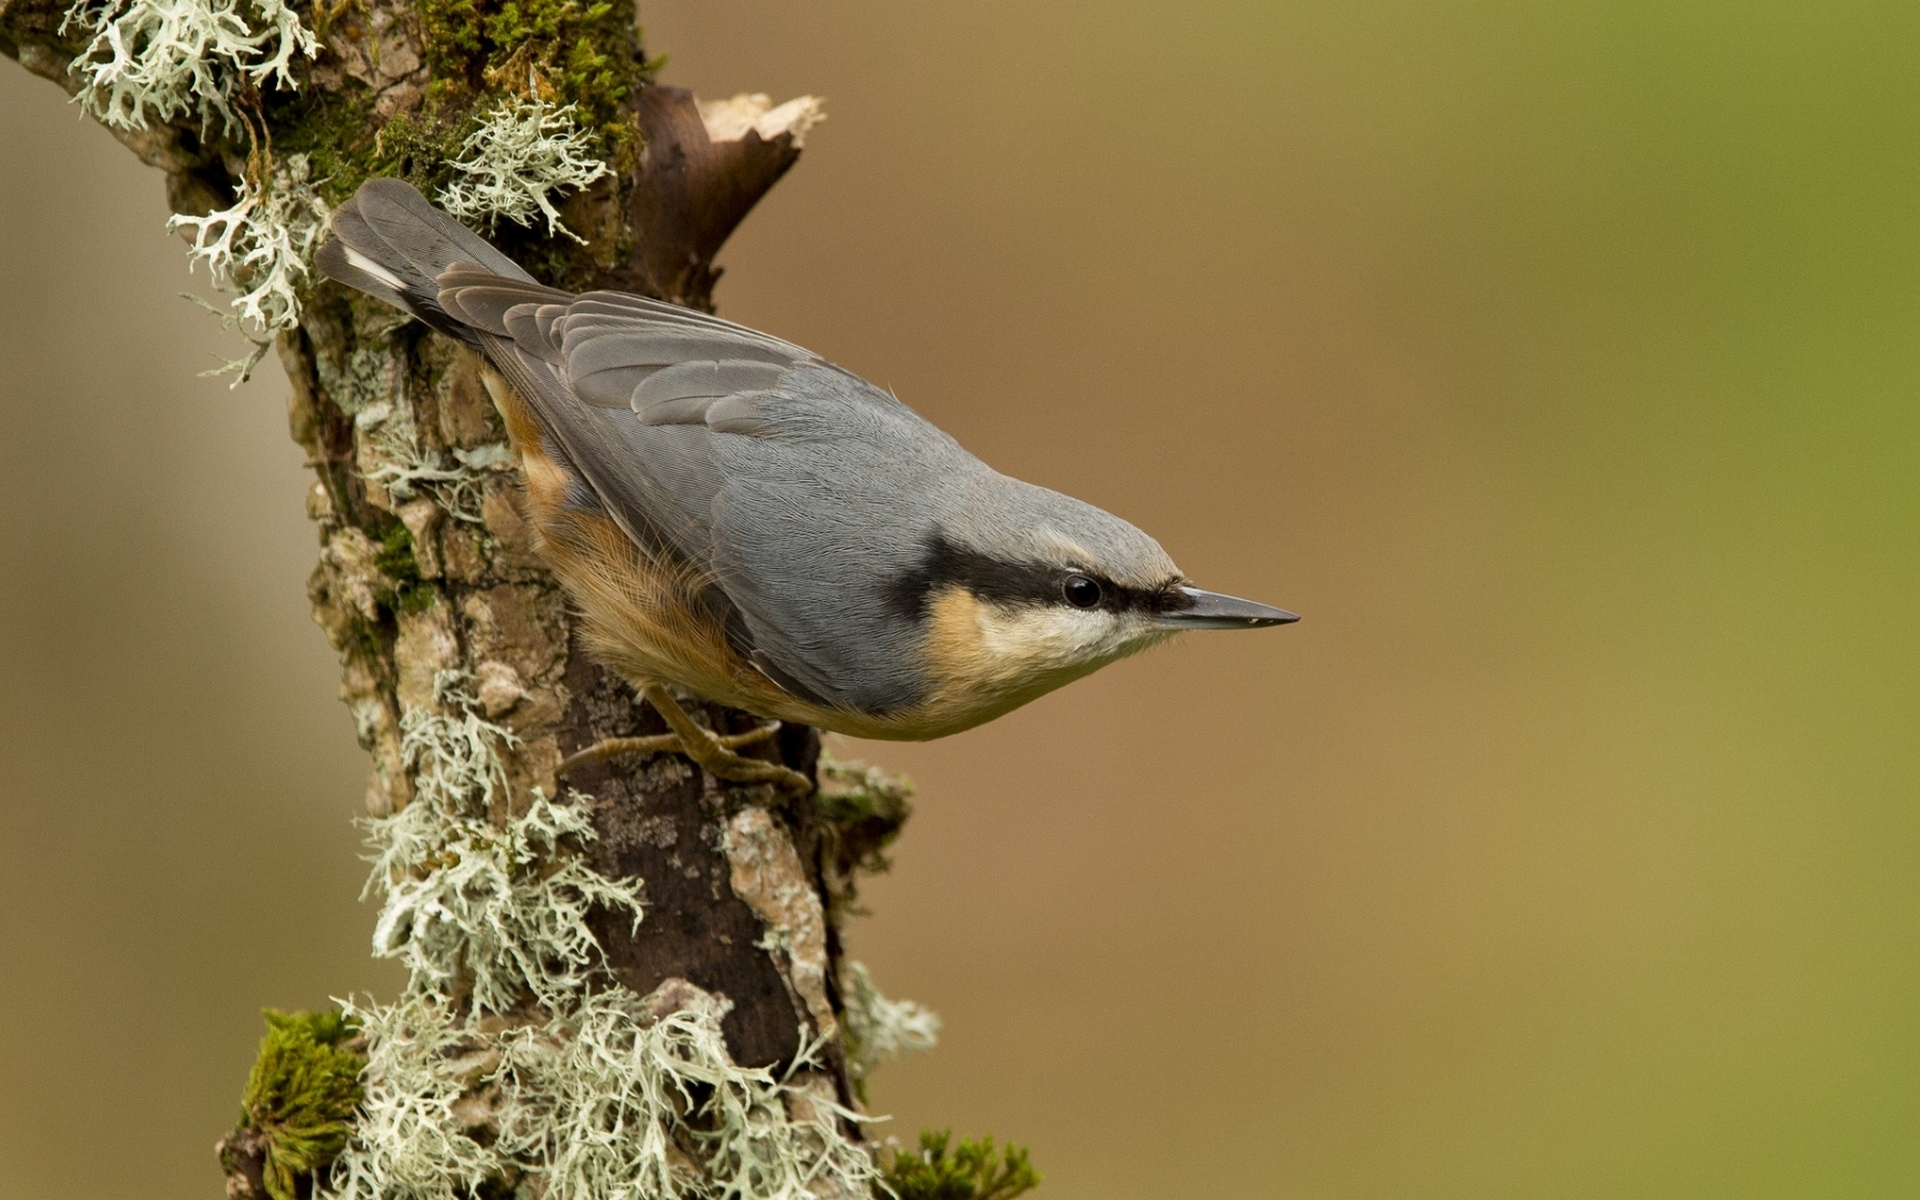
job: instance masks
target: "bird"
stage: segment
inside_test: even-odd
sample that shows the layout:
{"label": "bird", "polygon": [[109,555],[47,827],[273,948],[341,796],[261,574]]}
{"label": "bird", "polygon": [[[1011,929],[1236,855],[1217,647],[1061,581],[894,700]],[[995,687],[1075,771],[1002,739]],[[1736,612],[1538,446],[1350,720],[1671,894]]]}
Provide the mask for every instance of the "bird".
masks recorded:
{"label": "bird", "polygon": [[[721,779],[808,791],[805,775],[739,752],[792,721],[861,738],[927,740],[973,728],[1106,665],[1186,631],[1260,628],[1298,621],[1295,613],[1195,587],[1153,538],[1102,508],[996,472],[890,393],[792,343],[704,312],[617,290],[569,292],[546,286],[402,180],[370,178],[336,211],[315,262],[326,276],[387,303],[479,353],[482,382],[501,414],[524,476],[524,501],[538,550],[581,616],[587,647],[661,713],[669,734],[606,740],[566,759],[561,769],[622,753],[680,751]],[[767,719],[747,734],[719,735],[687,715],[668,685]]]}

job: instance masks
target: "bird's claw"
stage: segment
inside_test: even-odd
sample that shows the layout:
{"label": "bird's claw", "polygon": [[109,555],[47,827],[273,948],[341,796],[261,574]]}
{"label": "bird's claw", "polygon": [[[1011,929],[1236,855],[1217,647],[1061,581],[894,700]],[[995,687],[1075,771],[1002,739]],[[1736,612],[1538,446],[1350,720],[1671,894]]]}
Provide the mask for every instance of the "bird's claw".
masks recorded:
{"label": "bird's claw", "polygon": [[555,771],[560,776],[587,761],[602,761],[625,754],[680,753],[717,778],[736,783],[774,783],[780,790],[803,796],[814,787],[806,776],[778,763],[746,757],[736,752],[774,737],[783,726],[777,719],[738,734],[720,735],[697,724],[662,686],[649,685],[641,693],[662,716],[673,732],[643,736],[604,739],[565,758]]}

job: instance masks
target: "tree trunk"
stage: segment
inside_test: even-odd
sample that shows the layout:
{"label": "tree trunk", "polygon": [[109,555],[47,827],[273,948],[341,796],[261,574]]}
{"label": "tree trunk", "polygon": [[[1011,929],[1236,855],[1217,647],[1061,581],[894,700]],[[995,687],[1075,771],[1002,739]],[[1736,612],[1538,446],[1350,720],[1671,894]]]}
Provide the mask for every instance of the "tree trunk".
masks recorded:
{"label": "tree trunk", "polygon": [[[588,798],[593,834],[573,849],[600,877],[644,886],[644,920],[602,902],[589,919],[612,982],[650,999],[687,985],[725,999],[724,1045],[740,1067],[800,1068],[785,1095],[813,1094],[834,1108],[857,1109],[842,1031],[836,909],[848,898],[853,867],[870,859],[905,817],[899,801],[834,806],[835,796],[782,803],[769,788],[727,785],[679,756],[623,757],[554,777],[562,758],[602,738],[660,732],[666,727],[626,684],[585,655],[564,595],[533,547],[501,421],[480,385],[473,353],[362,296],[310,279],[301,286],[299,324],[275,339],[291,388],[289,423],[316,474],[307,504],[322,544],[309,589],[315,617],[342,659],[342,692],[372,763],[366,807],[376,821],[407,811],[439,769],[414,736],[431,721],[467,723],[497,756],[504,785],[480,787],[497,829],[572,788]],[[304,153],[334,200],[364,175],[432,173],[487,103],[526,80],[530,98],[554,89],[605,135],[614,174],[569,198],[563,215],[585,244],[500,226],[503,248],[556,287],[620,287],[707,309],[717,249],[754,203],[794,162],[806,124],[768,125],[764,104],[743,97],[704,115],[689,93],[650,84],[630,12],[554,8],[560,19],[590,21],[470,48],[488,4],[461,27],[441,3],[321,2],[298,12],[321,39],[298,96],[261,87],[239,93],[237,125],[179,115],[117,136],[165,174],[172,207],[195,217],[231,205],[291,153]],[[0,50],[75,93],[87,82],[70,67],[88,39],[62,27],[68,0],[0,0]],[[258,1196],[274,1174],[258,1129],[225,1144],[231,1194]],[[814,730],[790,727],[758,750],[812,776],[820,749]],[[533,1027],[552,1016],[525,987],[488,1028]],[[436,988],[477,1021],[476,977],[465,967]],[[688,698],[689,711],[723,732],[749,728],[755,718]],[[585,45],[614,66],[570,75]],[[859,1139],[857,1124],[830,1117],[845,1137]]]}

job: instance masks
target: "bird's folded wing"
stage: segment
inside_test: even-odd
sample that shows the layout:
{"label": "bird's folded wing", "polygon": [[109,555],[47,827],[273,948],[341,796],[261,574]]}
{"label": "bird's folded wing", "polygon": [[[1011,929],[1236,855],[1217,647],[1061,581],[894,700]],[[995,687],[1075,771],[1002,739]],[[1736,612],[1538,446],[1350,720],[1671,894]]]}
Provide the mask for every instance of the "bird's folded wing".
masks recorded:
{"label": "bird's folded wing", "polygon": [[899,654],[897,622],[887,621],[885,583],[874,566],[915,550],[910,543],[876,554],[875,538],[912,539],[920,528],[913,512],[929,498],[899,484],[910,459],[933,457],[933,475],[976,461],[891,396],[792,344],[712,316],[621,293],[595,292],[573,296],[458,264],[440,276],[440,301],[447,311],[485,333],[489,356],[523,395],[610,514],[642,545],[664,545],[709,571],[740,619],[731,623],[738,650],[784,686],[813,700],[878,712],[910,702],[921,693],[913,655]]}

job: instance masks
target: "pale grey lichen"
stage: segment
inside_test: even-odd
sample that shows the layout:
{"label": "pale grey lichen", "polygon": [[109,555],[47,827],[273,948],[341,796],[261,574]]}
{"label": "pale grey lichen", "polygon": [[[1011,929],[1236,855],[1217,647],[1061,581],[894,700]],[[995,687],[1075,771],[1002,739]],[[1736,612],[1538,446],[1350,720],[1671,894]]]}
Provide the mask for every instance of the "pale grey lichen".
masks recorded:
{"label": "pale grey lichen", "polygon": [[273,342],[268,338],[256,337],[242,329],[240,318],[230,311],[220,309],[196,294],[181,291],[180,296],[220,320],[222,329],[231,332],[238,332],[251,346],[249,351],[238,358],[221,360],[221,365],[198,373],[200,378],[216,378],[230,374],[235,377],[229,386],[230,391],[250,379],[252,371],[272,348]]}
{"label": "pale grey lichen", "polygon": [[193,236],[188,266],[204,263],[217,287],[237,294],[231,302],[228,324],[247,333],[256,346],[252,354],[208,374],[236,373],[235,385],[244,380],[269,347],[271,334],[297,326],[300,310],[297,288],[311,272],[312,256],[327,231],[330,210],[311,185],[309,161],[304,155],[290,155],[276,163],[265,181],[243,180],[236,204],[203,216],[177,215],[169,219],[167,230],[188,229]]}
{"label": "pale grey lichen", "polygon": [[629,912],[636,927],[643,911],[640,881],[607,879],[581,862],[576,848],[596,838],[584,796],[560,805],[535,788],[523,811],[496,825],[489,817],[507,802],[507,777],[499,750],[516,742],[511,732],[482,718],[466,675],[449,671],[435,679],[440,710],[414,709],[401,716],[401,754],[414,779],[415,798],[396,814],[364,819],[373,866],[366,890],[385,896],[372,940],[376,956],[399,958],[409,971],[409,990],[416,994],[445,991],[458,982],[467,987],[476,1010],[504,1013],[528,995],[549,1008],[561,1007],[603,963],[586,918],[594,907]]}
{"label": "pale grey lichen", "polygon": [[392,403],[383,400],[356,413],[355,424],[369,435],[362,441],[363,477],[383,487],[394,502],[404,503],[424,494],[454,519],[477,525],[485,524],[482,510],[487,473],[510,470],[517,462],[505,442],[452,450],[447,458],[425,447],[404,409],[398,411]]}
{"label": "pale grey lichen", "polygon": [[935,1047],[941,1023],[939,1016],[914,1001],[889,999],[877,990],[864,963],[845,959],[840,973],[842,1009],[840,1022],[844,1031],[848,1072],[856,1079],[865,1078],[881,1062],[900,1058],[910,1052],[927,1052]]}
{"label": "pale grey lichen", "polygon": [[423,494],[434,500],[450,517],[475,525],[484,525],[483,509],[485,478],[489,471],[508,469],[516,463],[506,443],[492,443],[471,449],[455,448],[450,452],[451,465],[437,454],[420,448],[417,442],[408,442],[396,456],[368,473],[368,478],[383,485],[394,499],[402,502]]}
{"label": "pale grey lichen", "polygon": [[319,44],[291,6],[279,0],[82,0],[64,17],[61,33],[75,27],[88,43],[68,68],[83,81],[76,99],[106,125],[133,130],[183,116],[196,116],[204,129],[217,115],[229,132],[242,124],[234,107],[243,90],[272,83],[290,89],[298,86],[291,68],[295,55],[314,56]]}
{"label": "pale grey lichen", "polygon": [[204,133],[217,117],[225,133],[245,131],[255,150],[233,206],[202,216],[175,216],[168,231],[185,228],[194,234],[189,265],[204,262],[218,287],[236,293],[228,325],[242,327],[253,344],[251,353],[204,374],[234,374],[236,387],[265,356],[273,333],[294,327],[298,319],[297,285],[310,271],[311,256],[327,226],[328,209],[309,184],[307,158],[295,155],[276,165],[260,143],[265,118],[245,118],[239,108],[246,93],[269,85],[297,89],[293,59],[318,53],[318,41],[286,0],[80,0],[65,15],[59,31],[77,30],[87,45],[68,67],[79,84],[75,99],[107,126],[131,131],[183,117],[197,118]]}
{"label": "pale grey lichen", "polygon": [[781,1074],[732,1062],[721,1026],[728,1002],[676,981],[661,990],[680,993],[670,1012],[618,987],[586,996],[543,1028],[512,1029],[502,1036],[502,1064],[492,1081],[502,1090],[497,1148],[543,1179],[545,1196],[558,1200],[677,1200],[681,1197],[750,1200],[804,1200],[821,1195],[867,1195],[876,1172],[869,1152],[846,1136],[842,1125],[861,1118],[802,1084],[801,1077],[816,1068],[824,1041],[806,1042],[793,1063]]}
{"label": "pale grey lichen", "polygon": [[550,197],[555,192],[578,189],[611,172],[605,163],[591,155],[592,136],[575,122],[575,105],[556,106],[535,95],[528,98],[508,97],[487,114],[461,147],[462,157],[449,164],[459,176],[437,194],[440,205],[456,218],[470,221],[508,219],[527,226],[536,212],[544,214],[549,234],[560,233],[580,243],[584,240],[560,223],[559,214]]}
{"label": "pale grey lichen", "polygon": [[720,842],[730,864],[730,888],[762,921],[766,931],[756,945],[785,957],[788,977],[823,1037],[837,1033],[837,1021],[827,994],[826,979],[829,960],[825,912],[792,840],[783,826],[763,808],[747,807],[728,820]]}
{"label": "pale grey lichen", "polygon": [[452,1200],[460,1192],[471,1196],[483,1181],[500,1171],[498,1153],[471,1136],[463,1108],[470,1088],[499,1062],[483,1035],[476,1033],[440,998],[414,995],[392,1005],[341,1003],[347,1015],[361,1024],[369,1061],[360,1078],[365,1095],[346,1147],[330,1167],[330,1195],[337,1200]]}
{"label": "pale grey lichen", "polygon": [[728,1002],[672,979],[647,998],[617,986],[579,997],[543,1022],[518,1024],[459,1017],[435,997],[414,996],[390,1006],[346,1007],[364,1025],[369,1057],[361,1119],[331,1173],[330,1200],[450,1200],[488,1178],[524,1180],[542,1200],[799,1200],[870,1195],[877,1170],[871,1153],[844,1133],[844,1123],[863,1119],[808,1084],[824,1046],[808,1042],[785,1072],[740,1067],[729,1056],[721,1024]]}

